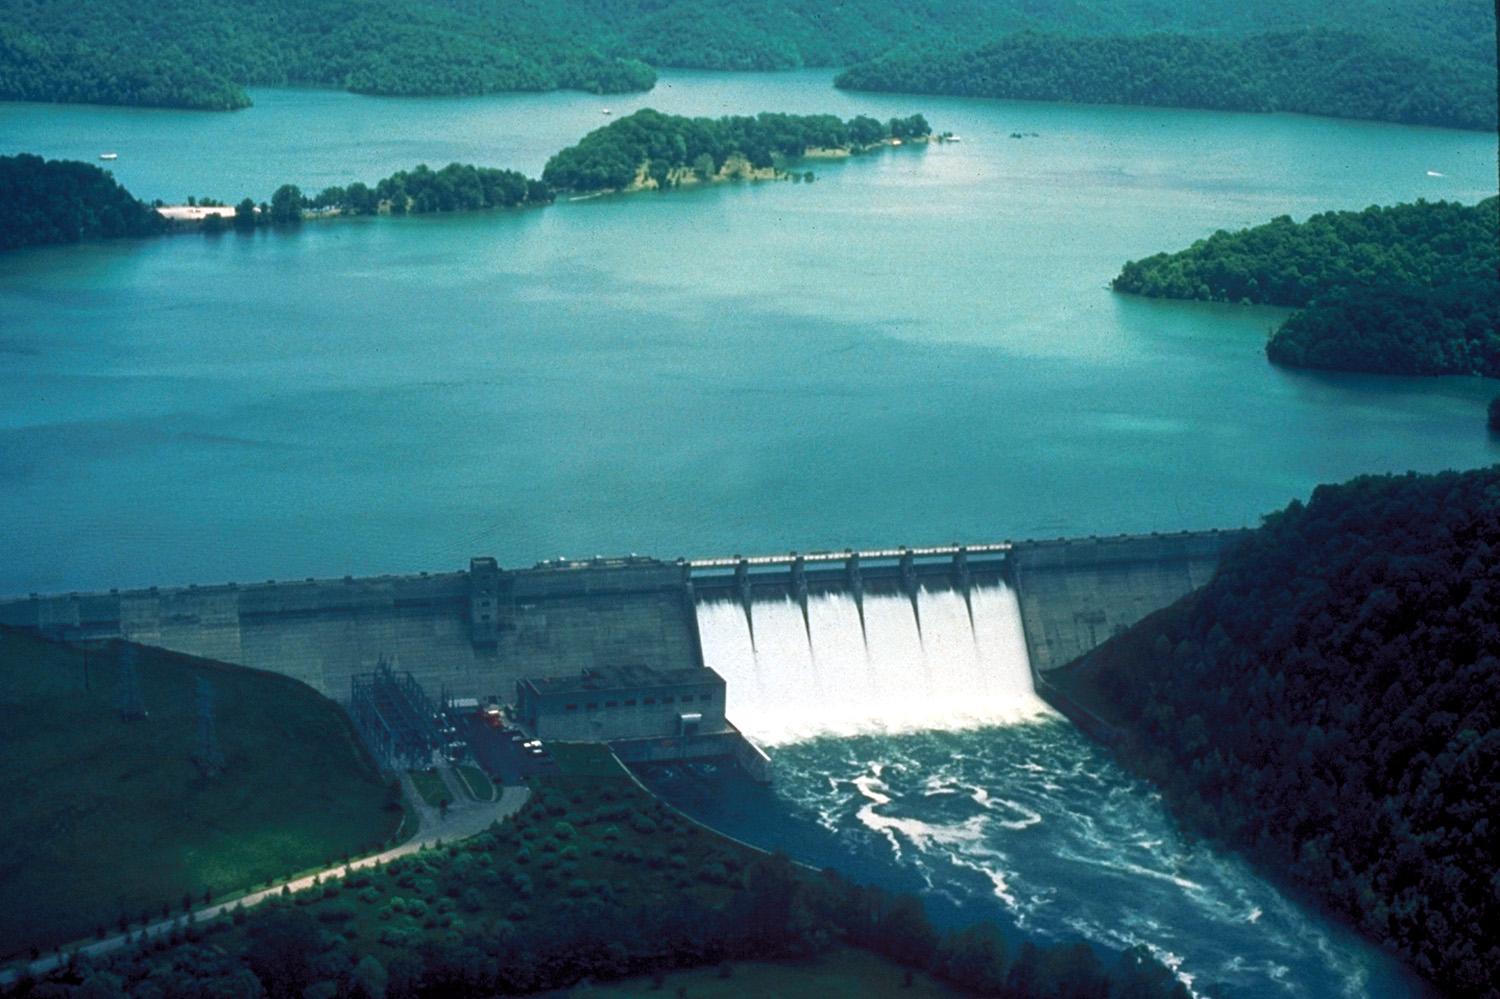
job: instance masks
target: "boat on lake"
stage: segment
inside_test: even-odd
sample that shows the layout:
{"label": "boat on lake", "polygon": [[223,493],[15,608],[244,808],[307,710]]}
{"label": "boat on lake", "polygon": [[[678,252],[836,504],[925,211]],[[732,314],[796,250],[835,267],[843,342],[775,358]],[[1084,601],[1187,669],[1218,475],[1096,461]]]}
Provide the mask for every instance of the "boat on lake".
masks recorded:
{"label": "boat on lake", "polygon": [[103,161],[113,161],[118,158],[118,154],[114,152],[106,152],[99,155],[99,159]]}

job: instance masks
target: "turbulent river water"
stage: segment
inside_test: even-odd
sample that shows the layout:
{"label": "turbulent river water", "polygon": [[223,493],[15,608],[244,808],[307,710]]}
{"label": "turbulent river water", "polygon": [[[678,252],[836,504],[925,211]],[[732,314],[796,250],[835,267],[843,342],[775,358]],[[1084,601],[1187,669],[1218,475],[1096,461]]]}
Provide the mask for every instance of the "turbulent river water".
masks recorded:
{"label": "turbulent river water", "polygon": [[865,597],[863,628],[858,608],[848,596],[814,597],[807,618],[791,600],[756,602],[749,622],[738,602],[703,603],[698,614],[706,662],[727,678],[729,715],[773,757],[774,783],[767,789],[715,766],[651,768],[644,775],[654,788],[691,814],[743,840],[923,896],[947,927],[991,917],[1045,940],[1087,939],[1105,952],[1143,944],[1201,993],[1223,996],[1390,997],[1424,994],[1422,987],[1392,961],[1268,887],[1244,862],[1183,837],[1166,815],[1157,792],[1128,776],[1034,695],[1016,600],[1006,587],[982,587],[967,602],[955,591],[922,592],[915,610],[904,596]]}
{"label": "turbulent river water", "polygon": [[[815,166],[816,183],[743,185],[562,204],[540,211],[310,223],[298,230],[39,249],[0,257],[0,593],[454,568],[481,552],[513,565],[546,557],[635,550],[668,556],[1245,525],[1319,483],[1365,472],[1476,466],[1500,459],[1482,415],[1494,383],[1307,374],[1270,368],[1261,350],[1278,310],[1145,301],[1111,294],[1106,285],[1124,261],[1272,217],[1426,197],[1474,200],[1495,192],[1493,135],[1303,118],[837,93],[827,72],[768,75],[667,74],[652,94],[604,99],[575,94],[393,101],[324,91],[255,91],[256,107],[235,114],[0,104],[0,149],[90,160],[115,151],[114,174],[142,198],[267,196],[283,181],[311,190],[452,159],[538,172],[550,153],[637,106],[695,115],[776,111],[925,115],[964,141]],[[948,919],[996,914],[1043,935],[1146,941],[1198,982],[1226,981],[1256,995],[1407,994],[1412,983],[1377,955],[1275,894],[1240,865],[1182,840],[1149,790],[1131,781],[1015,684],[1015,633],[1002,614],[975,617],[982,634],[964,635],[949,604],[931,609],[947,630],[853,647],[847,608],[823,605],[810,649],[768,623],[757,659],[725,630],[726,654],[762,668],[738,720],[773,744],[778,780],[770,791],[678,773],[671,793],[744,835],[889,883],[921,888]],[[961,696],[982,680],[988,701]]]}

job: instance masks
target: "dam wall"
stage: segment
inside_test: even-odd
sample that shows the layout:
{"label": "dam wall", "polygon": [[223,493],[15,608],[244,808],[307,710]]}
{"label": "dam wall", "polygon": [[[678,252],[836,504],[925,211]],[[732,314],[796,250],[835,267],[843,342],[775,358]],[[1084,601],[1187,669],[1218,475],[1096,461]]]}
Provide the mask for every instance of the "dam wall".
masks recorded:
{"label": "dam wall", "polygon": [[804,620],[818,593],[851,592],[862,624],[865,592],[873,599],[900,593],[915,611],[936,591],[969,589],[1001,578],[1016,590],[1030,663],[1039,674],[1056,668],[1209,580],[1223,550],[1244,531],[1015,542],[986,545],[664,562],[640,557],[546,562],[524,569],[502,570],[492,558],[473,558],[466,572],[236,584],[41,596],[0,601],[0,622],[66,641],[125,640],[290,675],[339,701],[348,700],[352,676],[386,662],[413,674],[430,696],[512,699],[522,677],[576,676],[587,670],[622,667],[673,670],[705,665],[695,607],[698,600],[736,600],[748,614],[765,599],[799,601]]}
{"label": "dam wall", "polygon": [[23,627],[66,641],[125,640],[290,675],[341,702],[349,698],[352,675],[373,670],[382,660],[413,674],[431,696],[513,699],[521,676],[571,676],[604,663],[668,670],[700,665],[692,607],[686,602],[682,567],[643,558],[542,564],[532,569],[501,571],[491,559],[475,559],[467,572],[169,588],[26,598],[0,602],[0,624]]}
{"label": "dam wall", "polygon": [[1243,530],[1018,542],[1011,549],[1009,563],[1010,577],[1017,591],[1032,670],[1041,674],[1065,665],[1157,610],[1166,607],[1209,581],[1225,551],[1249,533]]}

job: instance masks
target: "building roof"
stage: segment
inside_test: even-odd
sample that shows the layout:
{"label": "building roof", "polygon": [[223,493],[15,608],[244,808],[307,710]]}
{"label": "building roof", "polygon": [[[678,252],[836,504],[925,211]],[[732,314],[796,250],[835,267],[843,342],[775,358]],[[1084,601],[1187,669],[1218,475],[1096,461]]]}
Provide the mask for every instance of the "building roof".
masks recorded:
{"label": "building roof", "polygon": [[599,692],[612,690],[672,687],[695,684],[724,684],[724,679],[711,669],[695,667],[672,669],[656,669],[642,665],[598,667],[585,673],[568,676],[522,678],[520,682],[540,694]]}

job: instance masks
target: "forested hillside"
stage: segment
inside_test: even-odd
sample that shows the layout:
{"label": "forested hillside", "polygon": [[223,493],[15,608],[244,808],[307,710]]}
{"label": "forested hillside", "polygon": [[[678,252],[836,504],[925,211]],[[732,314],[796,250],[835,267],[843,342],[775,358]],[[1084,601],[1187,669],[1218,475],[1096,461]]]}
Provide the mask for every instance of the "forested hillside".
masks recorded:
{"label": "forested hillside", "polygon": [[1455,996],[1500,996],[1500,879],[1500,838],[1493,827],[1493,803],[1500,794],[1500,467],[1459,474],[1365,478],[1317,489],[1306,505],[1295,501],[1229,554],[1208,586],[1118,636],[1057,676],[1059,685],[1123,728],[1125,762],[1160,783],[1180,815],[1199,829],[1237,845],[1304,885]]}
{"label": "forested hillside", "polygon": [[76,161],[49,161],[29,153],[0,158],[0,251],[42,244],[76,242],[87,239],[150,235],[163,231],[167,224],[153,209],[134,198],[103,169]]}
{"label": "forested hillside", "polygon": [[[1416,10],[1396,0],[1357,0],[1332,6],[1309,0],[1256,4],[1211,0],[1189,5],[1160,0],[1061,5],[1012,0],[844,0],[772,0],[750,5],[729,0],[559,0],[546,4],[518,4],[510,0],[371,0],[357,4],[328,0],[176,0],[166,4],[135,0],[88,3],[78,0],[0,0],[0,98],[223,108],[243,106],[245,85],[318,84],[384,94],[445,94],[573,88],[601,93],[650,88],[655,66],[714,69],[765,69],[846,65],[906,46],[971,45],[1019,31],[1120,35],[1168,31],[1230,36],[1319,26],[1380,38],[1441,64],[1469,59],[1494,76],[1494,10],[1482,0],[1467,0]],[[1393,64],[1382,69],[1404,75],[1413,67]]]}
{"label": "forested hillside", "polygon": [[1494,61],[1469,59],[1453,52],[1423,53],[1378,37],[1325,29],[1231,37],[1172,34],[1096,37],[1022,33],[975,48],[940,46],[896,53],[853,66],[837,78],[837,85],[846,89],[1108,104],[1148,105],[1265,112],[1278,111],[1473,129],[1494,129],[1496,122],[1496,77]]}
{"label": "forested hillside", "polygon": [[1288,318],[1267,344],[1267,355],[1273,362],[1298,367],[1413,375],[1471,374],[1500,379],[1500,279],[1462,281],[1433,288],[1405,285],[1390,288],[1378,286],[1343,289]]}
{"label": "forested hillside", "polygon": [[[850,883],[832,872],[815,872],[719,836],[686,819],[635,783],[601,745],[558,748],[559,768],[531,782],[532,798],[515,818],[461,842],[441,844],[212,922],[196,924],[101,958],[85,957],[37,986],[20,983],[0,996],[91,999],[97,996],[476,997],[565,993],[576,985],[742,960],[805,959],[844,945],[875,951],[908,968],[924,969],[966,991],[1024,999],[1189,999],[1185,987],[1141,946],[1102,958],[1085,943],[1010,943],[992,923],[943,936],[931,925],[920,900]],[[869,982],[824,980],[831,994],[851,994]]]}
{"label": "forested hillside", "polygon": [[605,93],[650,89],[655,72],[638,61],[607,56],[540,14],[501,0],[461,3],[454,0],[368,0],[357,5],[327,0],[249,0],[231,4],[221,0],[182,0],[167,4],[138,0],[85,3],[80,0],[3,0],[4,18],[0,20],[0,99],[43,100],[229,109],[248,105],[243,86],[303,84],[334,86],[365,93],[419,95],[574,89]]}
{"label": "forested hillside", "polygon": [[1306,308],[1279,328],[1266,347],[1272,361],[1300,366],[1404,374],[1477,374],[1500,378],[1500,336],[1495,319],[1500,304],[1500,198],[1491,198],[1472,206],[1449,202],[1424,202],[1318,214],[1299,224],[1284,215],[1267,224],[1231,233],[1222,230],[1182,251],[1128,262],[1113,283],[1114,290],[1159,297],[1259,303]]}
{"label": "forested hillside", "polygon": [[772,113],[711,119],[669,115],[646,108],[589,133],[577,144],[554,155],[543,170],[543,181],[554,189],[584,192],[628,189],[643,176],[658,186],[668,185],[679,171],[691,170],[696,180],[716,178],[734,156],[743,159],[750,168],[771,168],[775,157],[796,158],[813,148],[860,151],[890,139],[926,138],[931,129],[921,114],[882,122],[863,116],[844,121],[832,115],[793,115]]}
{"label": "forested hillside", "polygon": [[1300,224],[1283,215],[1266,224],[1232,232],[1221,230],[1180,252],[1159,254],[1126,263],[1111,285],[1115,290],[1157,297],[1302,306],[1337,289],[1373,283],[1436,286],[1456,280],[1494,276],[1500,263],[1500,198],[1491,198],[1470,207],[1456,202],[1419,202],[1315,214]]}

